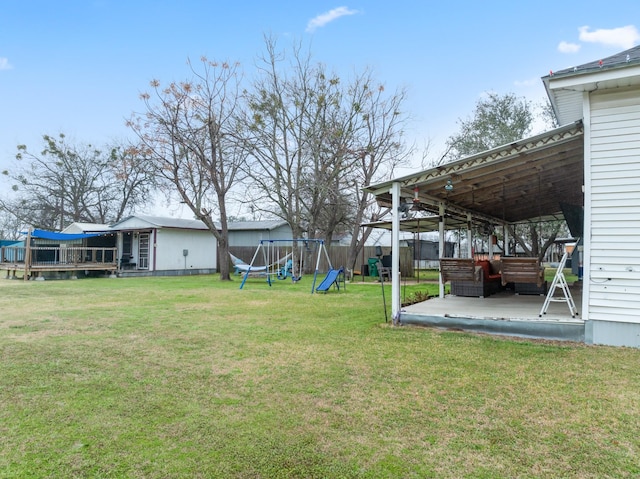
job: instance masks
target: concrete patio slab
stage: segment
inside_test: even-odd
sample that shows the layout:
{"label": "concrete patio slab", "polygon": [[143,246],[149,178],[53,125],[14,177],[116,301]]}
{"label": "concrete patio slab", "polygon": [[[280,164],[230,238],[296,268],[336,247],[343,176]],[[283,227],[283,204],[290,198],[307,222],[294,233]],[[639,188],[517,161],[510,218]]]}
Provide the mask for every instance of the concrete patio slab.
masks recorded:
{"label": "concrete patio slab", "polygon": [[[410,324],[514,336],[584,342],[585,322],[578,316],[573,318],[566,302],[552,302],[545,315],[539,316],[546,296],[534,295],[517,295],[510,291],[505,291],[483,298],[465,297],[448,295],[443,298],[435,298],[402,308],[400,319],[400,324]],[[581,292],[579,287],[573,286],[571,292],[574,301],[580,311],[581,299]],[[562,297],[562,291],[557,289],[555,297]]]}

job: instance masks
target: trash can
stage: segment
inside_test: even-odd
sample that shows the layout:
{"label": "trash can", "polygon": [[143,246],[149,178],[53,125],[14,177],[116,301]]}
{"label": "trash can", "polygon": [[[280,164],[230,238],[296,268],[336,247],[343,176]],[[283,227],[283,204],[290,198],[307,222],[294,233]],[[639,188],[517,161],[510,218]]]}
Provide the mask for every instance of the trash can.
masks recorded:
{"label": "trash can", "polygon": [[373,277],[377,277],[378,275],[378,258],[368,258],[369,275]]}
{"label": "trash can", "polygon": [[364,276],[369,276],[369,268],[368,264],[363,264],[361,268],[361,274],[364,278]]}

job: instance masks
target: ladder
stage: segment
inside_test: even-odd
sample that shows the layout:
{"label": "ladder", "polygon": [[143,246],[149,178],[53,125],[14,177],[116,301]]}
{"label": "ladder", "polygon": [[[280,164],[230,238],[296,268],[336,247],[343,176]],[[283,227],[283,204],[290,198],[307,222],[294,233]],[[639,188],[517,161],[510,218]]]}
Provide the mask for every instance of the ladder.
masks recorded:
{"label": "ladder", "polygon": [[[539,314],[539,317],[546,313],[550,303],[553,302],[564,302],[568,305],[572,318],[578,316],[578,312],[564,275],[563,271],[569,254],[565,252],[557,268],[556,273],[541,310]],[[557,288],[561,289],[564,297],[556,297],[555,292]]]}

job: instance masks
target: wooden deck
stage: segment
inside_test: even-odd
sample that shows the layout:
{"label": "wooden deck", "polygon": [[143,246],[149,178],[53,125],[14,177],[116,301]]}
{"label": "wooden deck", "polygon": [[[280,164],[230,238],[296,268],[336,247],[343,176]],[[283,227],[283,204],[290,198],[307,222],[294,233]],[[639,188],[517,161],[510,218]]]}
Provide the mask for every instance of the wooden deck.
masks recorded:
{"label": "wooden deck", "polygon": [[59,247],[47,246],[33,246],[29,248],[22,246],[9,246],[0,248],[0,270],[7,270],[7,277],[16,277],[20,272],[25,280],[50,272],[87,271],[102,271],[115,273],[118,269],[117,252],[116,248],[106,247],[64,246]]}

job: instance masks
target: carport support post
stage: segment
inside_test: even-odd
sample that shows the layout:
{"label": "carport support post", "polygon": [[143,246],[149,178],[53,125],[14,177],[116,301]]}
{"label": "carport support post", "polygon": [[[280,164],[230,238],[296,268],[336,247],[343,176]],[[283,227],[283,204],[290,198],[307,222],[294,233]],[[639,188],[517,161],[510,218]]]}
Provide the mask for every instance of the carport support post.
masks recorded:
{"label": "carport support post", "polygon": [[505,226],[507,225],[503,225],[503,244],[504,242],[503,249],[503,254],[506,256],[510,255],[511,253],[509,249],[509,243],[510,239],[509,235],[509,231],[508,227]]}
{"label": "carport support post", "polygon": [[[32,260],[31,241],[32,228],[30,226],[29,228],[25,245],[24,268],[23,281],[28,281],[31,273],[30,269]],[[14,260],[17,261],[17,257],[14,257]],[[13,254],[16,255],[16,253]]]}
{"label": "carport support post", "polygon": [[494,248],[493,239],[493,235],[491,232],[488,236],[487,240],[488,244],[488,259],[491,260],[493,259]]}
{"label": "carport support post", "polygon": [[467,213],[467,257],[469,258],[473,258],[472,232],[472,220],[471,213]]}
{"label": "carport support post", "polygon": [[[445,245],[444,236],[445,226],[444,222],[445,214],[445,207],[443,203],[439,203],[439,257],[441,258],[445,257]],[[439,278],[439,297],[444,299],[445,293],[444,284],[442,280],[442,276],[440,273]]]}
{"label": "carport support post", "polygon": [[391,187],[392,203],[392,262],[392,320],[393,324],[397,324],[399,319],[401,306],[400,297],[400,279],[399,268],[400,246],[399,236],[400,228],[400,223],[399,219],[400,213],[401,190],[399,182],[393,182]]}

